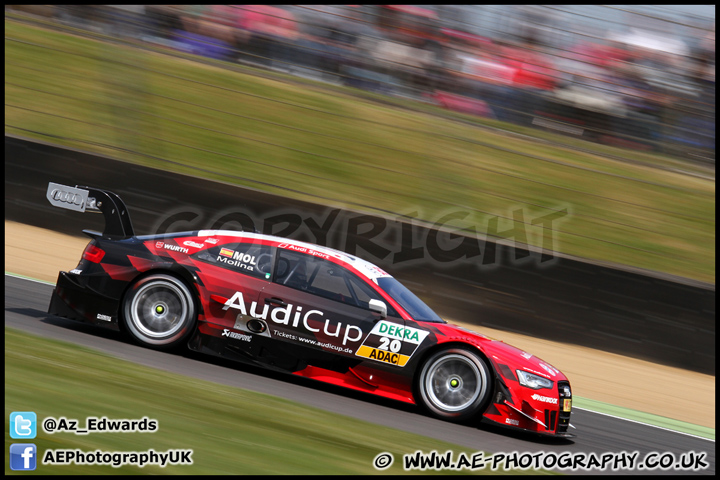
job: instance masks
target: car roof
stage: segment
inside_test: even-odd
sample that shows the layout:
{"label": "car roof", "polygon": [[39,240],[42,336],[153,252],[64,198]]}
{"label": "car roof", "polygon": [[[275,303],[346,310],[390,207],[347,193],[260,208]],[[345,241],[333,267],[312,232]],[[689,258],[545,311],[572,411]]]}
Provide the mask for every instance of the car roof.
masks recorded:
{"label": "car roof", "polygon": [[258,233],[227,230],[202,230],[198,232],[198,237],[233,237],[239,240],[258,240],[276,247],[293,251],[297,251],[311,255],[328,258],[332,258],[335,262],[347,267],[351,267],[356,271],[363,275],[377,284],[377,279],[381,277],[392,277],[388,273],[372,263],[350,254],[331,248],[296,240],[270,235]]}

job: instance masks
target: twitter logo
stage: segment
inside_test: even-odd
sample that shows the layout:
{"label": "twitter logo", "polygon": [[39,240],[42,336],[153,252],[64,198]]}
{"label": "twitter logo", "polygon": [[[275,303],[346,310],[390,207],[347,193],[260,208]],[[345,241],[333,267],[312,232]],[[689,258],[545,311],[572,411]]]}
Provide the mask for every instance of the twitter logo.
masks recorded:
{"label": "twitter logo", "polygon": [[32,439],[36,437],[37,419],[35,412],[12,412],[10,415],[10,436],[14,439]]}

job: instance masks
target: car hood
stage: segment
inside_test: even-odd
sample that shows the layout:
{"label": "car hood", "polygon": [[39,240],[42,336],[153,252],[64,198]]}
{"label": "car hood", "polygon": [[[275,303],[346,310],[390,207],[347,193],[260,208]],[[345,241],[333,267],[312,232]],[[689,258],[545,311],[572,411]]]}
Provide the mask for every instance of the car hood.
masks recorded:
{"label": "car hood", "polygon": [[446,343],[452,341],[461,341],[473,344],[485,354],[487,358],[500,369],[508,368],[515,377],[514,371],[518,369],[524,370],[554,381],[562,381],[567,379],[564,374],[547,362],[527,352],[499,340],[495,340],[480,333],[452,324],[437,325],[443,337],[438,339],[439,343]]}

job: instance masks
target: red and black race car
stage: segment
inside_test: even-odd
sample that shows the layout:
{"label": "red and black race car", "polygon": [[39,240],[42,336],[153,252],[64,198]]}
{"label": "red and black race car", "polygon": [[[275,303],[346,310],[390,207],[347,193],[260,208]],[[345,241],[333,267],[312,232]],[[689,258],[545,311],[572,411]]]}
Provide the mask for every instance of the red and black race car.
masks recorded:
{"label": "red and black race car", "polygon": [[568,437],[572,395],[568,379],[555,368],[532,355],[504,343],[445,322],[409,290],[382,269],[355,256],[321,246],[263,234],[221,230],[205,230],[156,235],[135,235],[125,203],[112,192],[86,187],[71,187],[50,183],[47,195],[53,205],[80,211],[96,211],[105,215],[105,232],[83,231],[91,238],[77,267],[68,272],[60,272],[49,307],[49,313],[127,332],[138,344],[161,349],[186,345],[192,350],[217,355],[410,403],[422,404],[432,415],[458,421],[478,416],[500,424],[545,435]]}

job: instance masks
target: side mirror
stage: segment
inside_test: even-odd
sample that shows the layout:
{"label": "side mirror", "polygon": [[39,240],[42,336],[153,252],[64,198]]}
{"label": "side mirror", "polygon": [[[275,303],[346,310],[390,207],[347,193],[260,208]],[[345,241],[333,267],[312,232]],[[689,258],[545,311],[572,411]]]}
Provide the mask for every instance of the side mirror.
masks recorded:
{"label": "side mirror", "polygon": [[379,300],[373,299],[369,299],[369,309],[374,312],[378,313],[380,315],[380,319],[385,319],[387,316],[387,307],[385,303]]}

